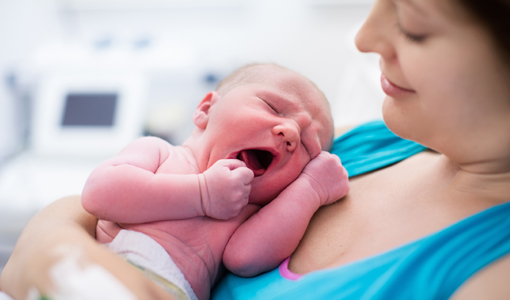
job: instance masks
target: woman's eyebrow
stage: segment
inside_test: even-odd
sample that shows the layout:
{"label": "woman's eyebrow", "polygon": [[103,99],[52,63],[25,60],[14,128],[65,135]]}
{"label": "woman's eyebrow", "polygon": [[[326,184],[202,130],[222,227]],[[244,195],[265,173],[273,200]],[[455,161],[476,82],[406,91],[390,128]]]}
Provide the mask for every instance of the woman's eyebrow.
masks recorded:
{"label": "woman's eyebrow", "polygon": [[417,4],[415,0],[393,0],[395,4],[401,3],[402,4],[407,5],[410,7],[418,13],[422,15],[426,15],[427,14],[423,8],[418,4]]}

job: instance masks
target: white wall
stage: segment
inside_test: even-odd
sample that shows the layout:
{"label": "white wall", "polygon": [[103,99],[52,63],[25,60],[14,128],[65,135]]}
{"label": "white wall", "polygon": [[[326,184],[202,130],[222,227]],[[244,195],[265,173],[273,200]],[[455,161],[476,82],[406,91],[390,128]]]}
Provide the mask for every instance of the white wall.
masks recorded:
{"label": "white wall", "polygon": [[[201,72],[215,72],[222,75],[243,64],[256,61],[275,62],[300,72],[314,81],[324,92],[330,101],[337,127],[379,117],[379,107],[382,97],[378,83],[377,63],[375,58],[359,54],[352,43],[356,29],[368,13],[371,1],[321,0],[307,0],[297,1],[281,0],[235,1],[231,0],[215,1],[198,1],[198,6],[186,5],[186,1],[167,1],[149,0],[145,1],[39,0],[0,0],[0,76],[4,77],[8,72],[30,68],[31,60],[41,47],[53,43],[69,44],[73,43],[92,44],[103,39],[110,39],[115,47],[121,47],[143,39],[149,39],[152,46],[173,45],[193,53]],[[8,153],[18,149],[21,138],[19,112],[13,114],[17,105],[3,79],[0,85],[0,160]],[[175,97],[193,105],[198,102],[205,89],[194,83],[185,86],[178,96],[171,96],[171,91],[165,91],[163,87],[171,87],[171,83],[163,81],[158,84],[162,93],[168,93],[168,97]],[[165,97],[155,95],[152,102],[163,101]],[[118,3],[131,3],[130,7]]]}
{"label": "white wall", "polygon": [[60,26],[54,3],[50,0],[0,0],[0,7],[0,167],[3,160],[22,146],[23,130],[19,123],[23,113],[14,95],[17,91],[9,87],[9,78],[19,65],[39,46],[52,40],[59,38]]}
{"label": "white wall", "polygon": [[[149,110],[165,102],[176,102],[185,108],[194,107],[207,90],[214,87],[204,83],[199,77],[210,73],[222,76],[241,65],[252,62],[274,62],[300,72],[316,83],[328,97],[337,126],[352,124],[379,117],[382,94],[379,87],[377,57],[358,54],[353,42],[356,29],[368,13],[370,0],[121,0],[0,0],[0,170],[9,175],[4,177],[3,185],[2,221],[7,227],[0,226],[0,271],[24,225],[37,210],[71,188],[81,192],[77,178],[86,178],[90,172],[88,164],[80,169],[66,162],[56,165],[50,160],[38,168],[39,173],[22,171],[36,164],[29,160],[16,174],[16,159],[2,168],[2,161],[21,148],[27,120],[24,113],[26,96],[33,95],[38,82],[38,71],[80,63],[80,55],[88,53],[87,64],[96,55],[111,65],[140,63],[150,56],[151,88],[146,104]],[[89,51],[96,45],[111,42],[110,46],[100,51]],[[132,46],[145,41],[149,43],[148,48],[138,51]],[[10,74],[14,74],[18,82],[13,86],[6,83]],[[189,109],[184,114],[189,128],[191,114]],[[78,185],[63,184],[62,176]],[[42,177],[51,179],[51,185],[41,181]],[[188,134],[183,129],[180,140]]]}
{"label": "white wall", "polygon": [[248,4],[237,6],[223,6],[194,9],[176,6],[172,9],[120,10],[83,10],[76,15],[73,25],[79,36],[90,38],[103,34],[116,36],[120,40],[128,40],[149,34],[156,37],[156,42],[184,44],[197,51],[202,65],[214,69],[230,69],[246,62],[261,61],[269,61],[278,63],[302,73],[312,79],[325,93],[332,104],[337,125],[350,124],[379,116],[379,104],[382,97],[378,81],[378,70],[376,58],[358,53],[354,46],[354,37],[356,30],[369,11],[370,4],[362,1],[313,1],[261,0],[243,2]]}

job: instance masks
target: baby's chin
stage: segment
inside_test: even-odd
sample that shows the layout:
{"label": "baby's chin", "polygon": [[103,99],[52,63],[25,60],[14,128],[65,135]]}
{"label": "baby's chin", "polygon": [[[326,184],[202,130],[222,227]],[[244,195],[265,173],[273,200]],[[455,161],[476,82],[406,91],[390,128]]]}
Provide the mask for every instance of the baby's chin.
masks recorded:
{"label": "baby's chin", "polygon": [[254,190],[252,186],[252,190],[250,194],[249,201],[250,204],[254,204],[264,206],[271,202],[271,201],[277,197],[279,193],[267,194],[267,191],[264,191],[263,188],[256,189]]}
{"label": "baby's chin", "polygon": [[251,190],[249,198],[249,203],[263,206],[268,204],[273,200],[292,183],[292,179],[287,185],[285,181],[290,179],[278,178],[274,176],[267,177],[264,175],[259,177],[255,177],[251,184]]}

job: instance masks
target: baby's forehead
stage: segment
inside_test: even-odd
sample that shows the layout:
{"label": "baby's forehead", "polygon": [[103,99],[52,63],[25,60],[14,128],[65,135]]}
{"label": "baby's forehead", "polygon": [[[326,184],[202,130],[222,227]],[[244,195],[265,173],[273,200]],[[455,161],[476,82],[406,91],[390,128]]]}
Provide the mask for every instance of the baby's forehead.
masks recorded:
{"label": "baby's forehead", "polygon": [[309,114],[313,121],[312,125],[317,132],[323,148],[328,147],[333,133],[333,121],[329,104],[325,96],[319,88],[310,80],[304,76],[294,71],[275,65],[257,65],[248,68],[232,77],[229,80],[225,86],[224,92],[227,93],[233,89],[240,88],[251,88],[256,85],[259,92],[268,95],[275,94],[280,96],[273,99],[277,101],[286,102],[285,100],[291,100],[292,104],[298,106]]}
{"label": "baby's forehead", "polygon": [[[279,103],[291,110],[307,111],[312,119],[316,119],[320,122],[325,122],[324,118],[331,115],[329,103],[323,93],[312,83],[305,78],[301,78],[300,80],[290,79],[258,81],[253,81],[253,86],[257,87],[257,94],[270,99],[275,102]],[[250,84],[245,87],[249,88]]]}
{"label": "baby's forehead", "polygon": [[[304,89],[300,88],[292,88],[282,93],[280,97],[269,98],[274,101],[279,99],[285,105],[287,105],[292,108],[286,111],[291,115],[295,112],[312,122],[305,128],[301,128],[304,130],[313,132],[313,136],[317,137],[323,150],[327,150],[330,146],[334,131],[333,124],[333,119],[328,101],[324,95],[317,88],[308,86]],[[266,95],[273,94],[270,92],[268,93],[262,93],[262,95]],[[308,121],[304,121],[304,125],[308,123]],[[288,99],[293,99],[289,101]]]}
{"label": "baby's forehead", "polygon": [[[290,70],[277,68],[268,68],[265,70],[272,71],[269,75],[257,78],[257,76],[252,77],[253,83],[258,83],[266,86],[267,90],[273,90],[281,91],[283,95],[287,95],[293,99],[295,103],[308,113],[315,124],[322,143],[330,143],[331,136],[333,135],[333,120],[329,103],[326,97],[320,89],[310,80],[304,76],[296,72]],[[322,142],[324,140],[328,141]]]}
{"label": "baby's forehead", "polygon": [[265,71],[261,71],[256,75],[252,76],[249,81],[253,83],[258,83],[264,85],[269,89],[273,88],[289,94],[303,102],[308,99],[310,103],[324,104],[329,105],[325,96],[319,88],[310,80],[304,76],[296,72],[285,69],[267,67]]}

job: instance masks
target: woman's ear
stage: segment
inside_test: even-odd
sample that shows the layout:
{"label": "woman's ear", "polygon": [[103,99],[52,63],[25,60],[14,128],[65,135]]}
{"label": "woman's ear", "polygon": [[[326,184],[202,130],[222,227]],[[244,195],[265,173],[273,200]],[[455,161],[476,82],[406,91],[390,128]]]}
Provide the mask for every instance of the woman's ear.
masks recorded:
{"label": "woman's ear", "polygon": [[209,120],[209,112],[211,107],[217,102],[219,98],[219,94],[215,91],[211,91],[205,96],[197,107],[193,115],[193,120],[196,126],[201,129],[205,129]]}

